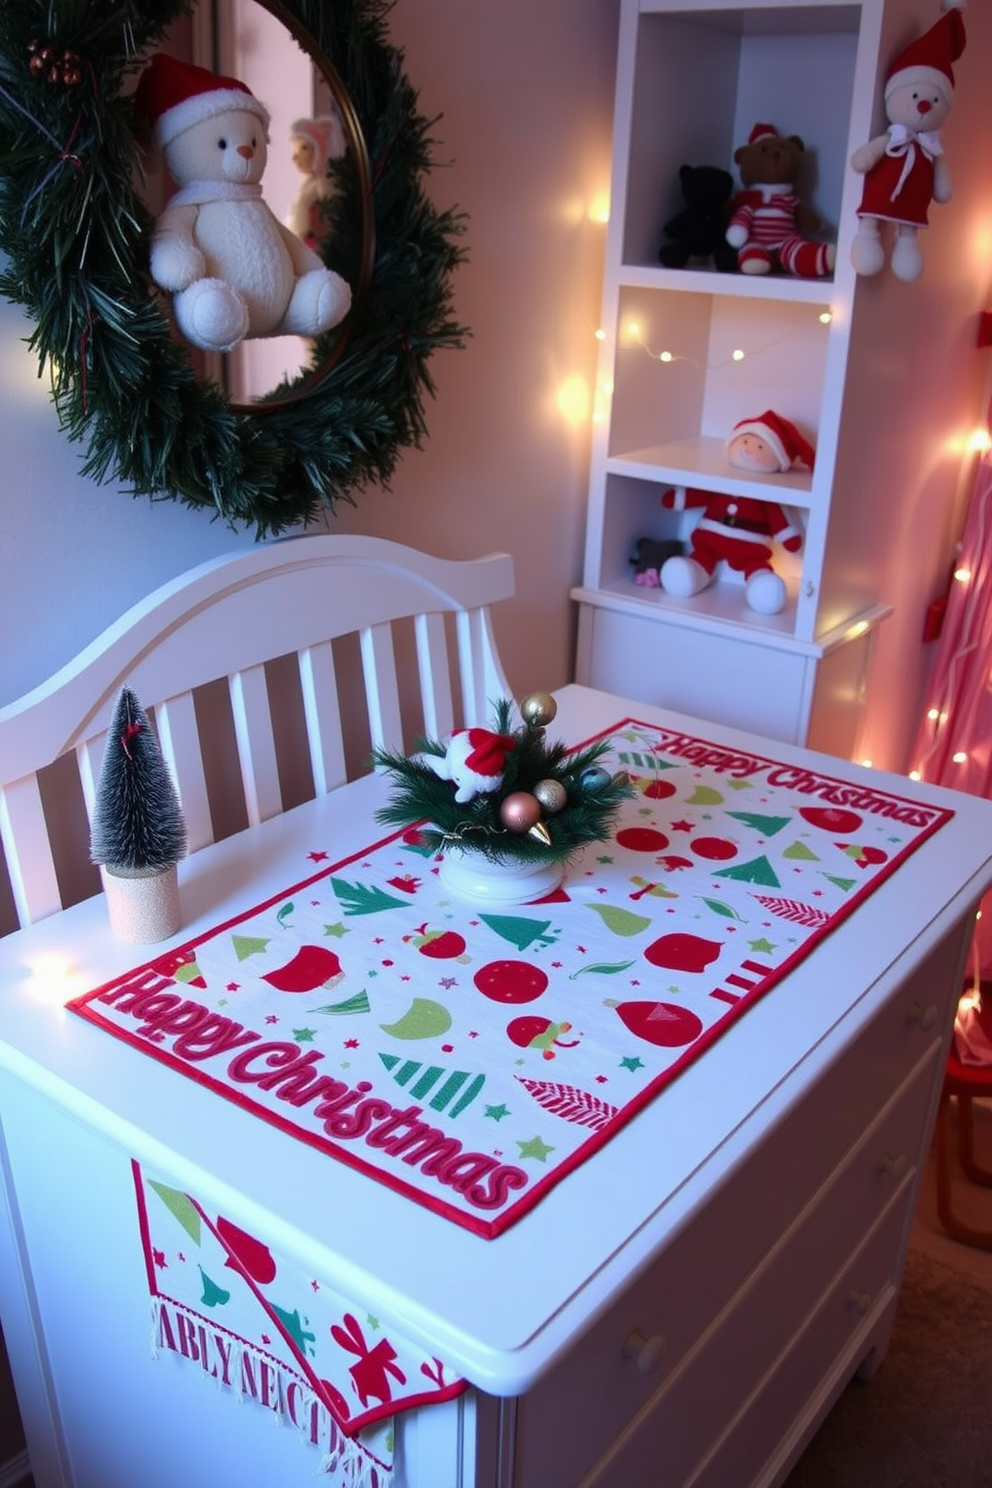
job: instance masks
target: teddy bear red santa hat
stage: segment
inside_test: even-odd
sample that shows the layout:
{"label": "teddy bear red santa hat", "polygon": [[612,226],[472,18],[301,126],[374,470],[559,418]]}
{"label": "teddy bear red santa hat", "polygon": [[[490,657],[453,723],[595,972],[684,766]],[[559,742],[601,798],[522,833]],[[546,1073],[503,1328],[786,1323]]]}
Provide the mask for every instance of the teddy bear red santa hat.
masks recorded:
{"label": "teddy bear red santa hat", "polygon": [[142,74],[135,92],[133,105],[136,118],[150,130],[157,146],[162,149],[179,135],[195,124],[233,109],[253,112],[268,130],[270,116],[268,110],[241,81],[215,73],[207,69],[182,62],[165,54],[156,53]]}
{"label": "teddy bear red santa hat", "polygon": [[884,97],[887,102],[894,90],[905,85],[919,84],[927,87],[936,86],[941,92],[946,104],[953,101],[954,81],[952,64],[960,58],[965,48],[966,37],[961,4],[950,3],[943,6],[944,13],[928,31],[907,46],[889,67],[884,89]]}
{"label": "teddy bear red santa hat", "polygon": [[789,472],[797,462],[812,470],[815,456],[813,447],[790,421],[772,410],[767,410],[758,417],[744,419],[735,424],[727,442],[728,450],[736,439],[745,434],[752,434],[763,440],[776,457],[780,472]]}

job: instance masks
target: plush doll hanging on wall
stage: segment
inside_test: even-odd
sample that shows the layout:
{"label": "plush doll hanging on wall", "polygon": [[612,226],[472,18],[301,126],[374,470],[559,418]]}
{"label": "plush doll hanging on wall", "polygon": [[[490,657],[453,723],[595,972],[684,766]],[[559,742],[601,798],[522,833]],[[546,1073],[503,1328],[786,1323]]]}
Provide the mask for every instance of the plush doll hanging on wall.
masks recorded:
{"label": "plush doll hanging on wall", "polygon": [[346,141],[340,115],[336,109],[332,113],[312,118],[301,118],[294,121],[290,131],[290,143],[293,161],[302,176],[297,195],[286,219],[286,226],[315,251],[326,231],[319,203],[330,199],[334,192],[334,184],[328,174],[328,163],[345,155]]}
{"label": "plush doll hanging on wall", "polygon": [[738,268],[743,274],[760,275],[779,268],[798,278],[819,278],[832,274],[836,251],[833,244],[813,241],[811,235],[821,231],[822,224],[817,214],[801,200],[796,190],[805,162],[805,144],[799,135],[781,136],[772,124],[758,122],[751,131],[747,144],[736,149],[734,156],[744,189],[736,195],[725,238],[738,254]]}
{"label": "plush doll hanging on wall", "polygon": [[158,219],[151,244],[150,269],[154,283],[171,295],[176,326],[188,341],[204,350],[229,351],[245,338],[292,334],[313,337],[340,323],[351,305],[350,288],[342,278],[325,267],[318,256],[276,218],[262,198],[261,180],[267,160],[268,111],[243,83],[176,60],[157,53],[142,74],[134,98],[135,120],[151,133],[178,188]]}
{"label": "plush doll hanging on wall", "polygon": [[883,93],[889,130],[857,149],[851,159],[852,168],[865,176],[857,233],[852,241],[851,260],[857,274],[876,275],[885,265],[886,253],[881,234],[882,221],[895,225],[890,257],[892,274],[909,283],[921,275],[923,263],[918,242],[918,230],[927,225],[929,202],[946,203],[951,198],[951,182],[938,133],[951,114],[954,92],[952,64],[963,54],[966,38],[960,7],[953,6],[922,36],[903,50],[889,69]]}
{"label": "plush doll hanging on wall", "polygon": [[[724,495],[691,488],[674,488],[662,494],[661,505],[674,510],[703,509],[690,538],[688,555],[670,557],[660,570],[661,588],[675,598],[689,598],[714,582],[720,562],[745,576],[745,603],[757,613],[776,614],[784,607],[787,586],[772,564],[774,542],[793,554],[802,548],[803,535],[777,503],[747,497]],[[727,459],[733,467],[767,475],[786,472],[798,465],[813,468],[814,450],[795,425],[770,409],[758,417],[739,421],[727,442]]]}

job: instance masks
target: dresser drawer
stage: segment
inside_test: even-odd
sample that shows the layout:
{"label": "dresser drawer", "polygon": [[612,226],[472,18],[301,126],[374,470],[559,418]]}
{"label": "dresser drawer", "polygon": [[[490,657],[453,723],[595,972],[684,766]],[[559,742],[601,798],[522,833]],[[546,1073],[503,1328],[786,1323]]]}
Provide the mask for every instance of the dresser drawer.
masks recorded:
{"label": "dresser drawer", "polygon": [[[887,1212],[758,1389],[697,1471],[685,1483],[684,1488],[719,1488],[765,1481],[787,1433],[820,1393],[839,1385],[828,1377],[845,1358],[847,1367],[839,1374],[840,1387],[850,1379],[877,1337],[885,1335],[898,1296],[893,1273],[893,1259],[899,1248],[906,1216],[900,1204]],[[643,1476],[609,1476],[582,1484],[582,1488],[648,1488],[670,1488],[669,1482],[653,1471]]]}
{"label": "dresser drawer", "polygon": [[[663,1435],[657,1446],[674,1471],[687,1472],[709,1446],[713,1419],[728,1420],[741,1406],[754,1381],[768,1370],[844,1263],[897,1194],[908,1194],[924,1136],[936,1070],[931,1058],[908,1078],[808,1205],[773,1228],[766,1215],[761,1254],[739,1287],[735,1284],[741,1270],[740,1235],[754,1239],[746,1215],[734,1223],[721,1198],[681,1238],[579,1342],[574,1350],[525,1398],[518,1416],[517,1479],[527,1488],[571,1488],[636,1415],[660,1397],[652,1416]],[[640,1372],[639,1359],[624,1352],[634,1332],[643,1337],[642,1360],[650,1372]],[[763,1210],[763,1193],[751,1189],[751,1209]],[[762,1174],[769,1158],[762,1150],[754,1163]]]}

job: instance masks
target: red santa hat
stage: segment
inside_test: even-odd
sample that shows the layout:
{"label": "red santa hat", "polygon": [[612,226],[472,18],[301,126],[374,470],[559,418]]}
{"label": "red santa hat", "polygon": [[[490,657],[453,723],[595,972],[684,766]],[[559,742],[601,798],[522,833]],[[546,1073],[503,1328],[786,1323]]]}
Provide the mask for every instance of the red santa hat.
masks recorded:
{"label": "red santa hat", "polygon": [[471,728],[463,732],[463,748],[467,745],[465,764],[476,774],[484,778],[491,778],[502,774],[505,768],[507,753],[515,747],[516,741],[512,736],[505,736],[480,728]]}
{"label": "red santa hat", "polygon": [[195,124],[233,109],[246,110],[257,115],[267,129],[269,122],[268,110],[241,81],[184,62],[157,52],[141,75],[134,95],[133,106],[135,118],[151,133],[160,150],[180,134]]}
{"label": "red santa hat", "polygon": [[772,449],[778,461],[780,471],[788,472],[797,461],[812,471],[815,454],[813,447],[804,437],[793,423],[770,409],[757,417],[744,419],[735,424],[727,444],[744,434],[753,434],[760,438]]}
{"label": "red santa hat", "polygon": [[928,31],[904,49],[890,66],[884,89],[884,96],[887,101],[895,88],[918,83],[925,86],[937,86],[941,90],[945,103],[950,104],[953,98],[954,82],[952,63],[958,60],[965,49],[966,39],[964,23],[960,7],[952,4]]}
{"label": "red santa hat", "polygon": [[779,132],[771,123],[756,123],[752,129],[748,138],[748,144],[752,145],[764,138],[780,138]]}

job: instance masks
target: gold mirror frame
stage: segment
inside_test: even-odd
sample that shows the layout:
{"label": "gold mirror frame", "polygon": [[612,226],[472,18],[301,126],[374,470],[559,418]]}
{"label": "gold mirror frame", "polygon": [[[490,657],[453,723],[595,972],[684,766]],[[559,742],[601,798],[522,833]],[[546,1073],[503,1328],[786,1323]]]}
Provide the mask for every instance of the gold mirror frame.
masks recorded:
{"label": "gold mirror frame", "polygon": [[131,495],[180,502],[265,538],[324,515],[371,484],[388,484],[403,448],[418,445],[426,431],[424,403],[433,390],[428,363],[435,350],[460,346],[466,333],[452,315],[452,275],[461,258],[462,214],[435,209],[424,189],[433,143],[398,52],[387,39],[387,0],[260,0],[314,60],[343,111],[350,148],[338,167],[339,190],[327,207],[328,234],[320,254],[353,288],[354,304],[343,324],[316,341],[313,367],[257,404],[236,405],[196,372],[188,347],[177,340],[146,270],[152,218],[140,195],[140,152],[131,126],[130,93],[150,47],[159,43],[186,6],[185,0],[132,0],[120,7],[98,0],[5,0],[0,15],[0,245],[8,261],[0,277],[0,293],[24,307],[36,326],[29,342],[48,376],[64,433],[87,446],[82,472],[100,481],[117,480]]}

